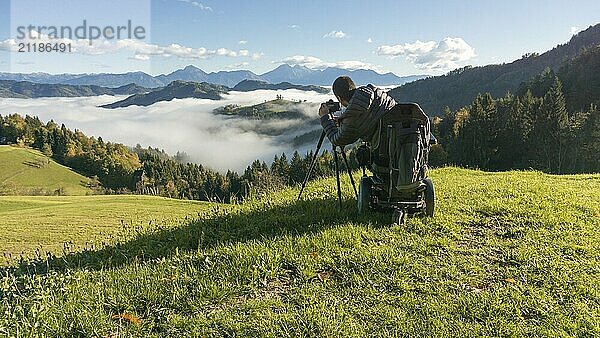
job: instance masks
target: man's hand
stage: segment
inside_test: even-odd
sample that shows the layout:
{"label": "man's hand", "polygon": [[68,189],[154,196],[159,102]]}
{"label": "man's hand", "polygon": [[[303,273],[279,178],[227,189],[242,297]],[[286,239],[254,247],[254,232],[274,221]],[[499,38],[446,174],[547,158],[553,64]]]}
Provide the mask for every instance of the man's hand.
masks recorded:
{"label": "man's hand", "polygon": [[325,115],[329,114],[329,110],[326,104],[324,103],[322,103],[319,110],[319,116],[321,117]]}

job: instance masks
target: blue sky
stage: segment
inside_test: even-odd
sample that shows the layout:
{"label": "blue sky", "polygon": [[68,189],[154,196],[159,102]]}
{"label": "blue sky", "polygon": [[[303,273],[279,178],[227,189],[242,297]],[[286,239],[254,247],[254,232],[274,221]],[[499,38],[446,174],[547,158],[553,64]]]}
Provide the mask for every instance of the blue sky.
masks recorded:
{"label": "blue sky", "polygon": [[[57,0],[53,1],[30,0],[0,0],[0,71],[25,72],[43,71],[52,73],[121,72],[141,70],[153,74],[167,73],[191,63],[207,71],[248,69],[261,74],[283,63],[303,65],[318,69],[328,66],[351,68],[370,68],[382,72],[390,71],[399,75],[422,74],[440,74],[461,66],[509,62],[529,52],[543,52],[568,41],[574,31],[581,30],[600,22],[600,1],[371,1],[304,1],[148,0],[94,1]],[[147,29],[147,39],[122,44],[117,48],[110,42],[94,49],[78,44],[77,52],[70,55],[54,53],[19,53],[7,51],[15,44],[16,27],[25,24],[79,26],[84,19],[100,26],[119,25],[131,20]]]}

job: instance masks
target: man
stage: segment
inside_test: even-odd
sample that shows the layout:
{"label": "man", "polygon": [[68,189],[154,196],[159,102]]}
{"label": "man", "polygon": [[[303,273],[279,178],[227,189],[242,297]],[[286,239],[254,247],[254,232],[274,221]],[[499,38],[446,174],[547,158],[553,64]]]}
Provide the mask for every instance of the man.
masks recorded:
{"label": "man", "polygon": [[379,141],[377,137],[380,119],[397,103],[393,99],[380,89],[370,84],[369,85],[357,88],[352,80],[347,76],[341,76],[336,79],[333,84],[333,90],[334,94],[342,106],[348,108],[337,119],[337,123],[333,116],[330,114],[326,105],[322,104],[319,111],[321,118],[321,123],[330,141],[335,145],[342,146],[354,143],[359,139],[369,143],[376,148]]}

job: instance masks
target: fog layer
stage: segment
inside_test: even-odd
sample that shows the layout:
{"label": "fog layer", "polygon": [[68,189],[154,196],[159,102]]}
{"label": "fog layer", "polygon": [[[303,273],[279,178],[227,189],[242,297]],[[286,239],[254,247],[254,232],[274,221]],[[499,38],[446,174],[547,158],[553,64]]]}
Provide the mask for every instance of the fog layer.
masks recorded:
{"label": "fog layer", "polygon": [[[108,96],[69,98],[0,99],[0,115],[16,114],[38,116],[44,123],[52,119],[59,124],[64,123],[68,128],[80,130],[89,136],[101,137],[106,141],[122,143],[129,146],[141,145],[161,148],[171,154],[184,150],[193,161],[221,171],[229,169],[240,171],[255,159],[270,161],[274,155],[283,152],[290,154],[294,150],[286,141],[286,135],[292,137],[309,131],[306,124],[298,120],[280,120],[267,122],[240,118],[234,118],[212,114],[213,109],[229,104],[236,104],[244,106],[256,104],[275,99],[277,95],[282,95],[287,100],[300,100],[315,103],[326,101],[334,96],[296,90],[274,91],[262,90],[250,92],[231,92],[219,101],[196,99],[178,99],[168,102],[160,102],[148,107],[133,106],[116,109],[104,109],[97,106],[121,100],[125,97]],[[271,124],[278,128],[288,128],[284,136],[269,136],[257,133],[258,124]],[[313,104],[305,113],[316,120],[318,116]],[[305,151],[308,147],[304,146],[301,150]]]}

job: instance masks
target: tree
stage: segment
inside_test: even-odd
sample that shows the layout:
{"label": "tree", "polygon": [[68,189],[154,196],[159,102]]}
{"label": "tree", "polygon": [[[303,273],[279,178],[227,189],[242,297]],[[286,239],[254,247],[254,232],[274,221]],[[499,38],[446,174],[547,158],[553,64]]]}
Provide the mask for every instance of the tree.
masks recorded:
{"label": "tree", "polygon": [[568,135],[568,124],[569,118],[566,109],[566,105],[562,89],[562,84],[559,79],[555,77],[554,83],[544,97],[540,112],[537,117],[534,130],[534,134],[537,138],[538,149],[544,168],[552,172],[561,173],[564,159],[567,151],[566,143]]}
{"label": "tree", "polygon": [[290,167],[288,183],[290,185],[295,185],[303,182],[305,174],[304,168],[303,161],[298,151],[295,151],[290,162]]}
{"label": "tree", "polygon": [[41,149],[42,153],[46,156],[50,158],[53,155],[51,146],[47,143],[43,143],[43,145]]}
{"label": "tree", "polygon": [[285,153],[282,153],[281,157],[276,156],[275,154],[274,160],[271,166],[271,171],[273,174],[286,179],[286,181],[289,175],[290,167],[290,166],[287,160]]}

